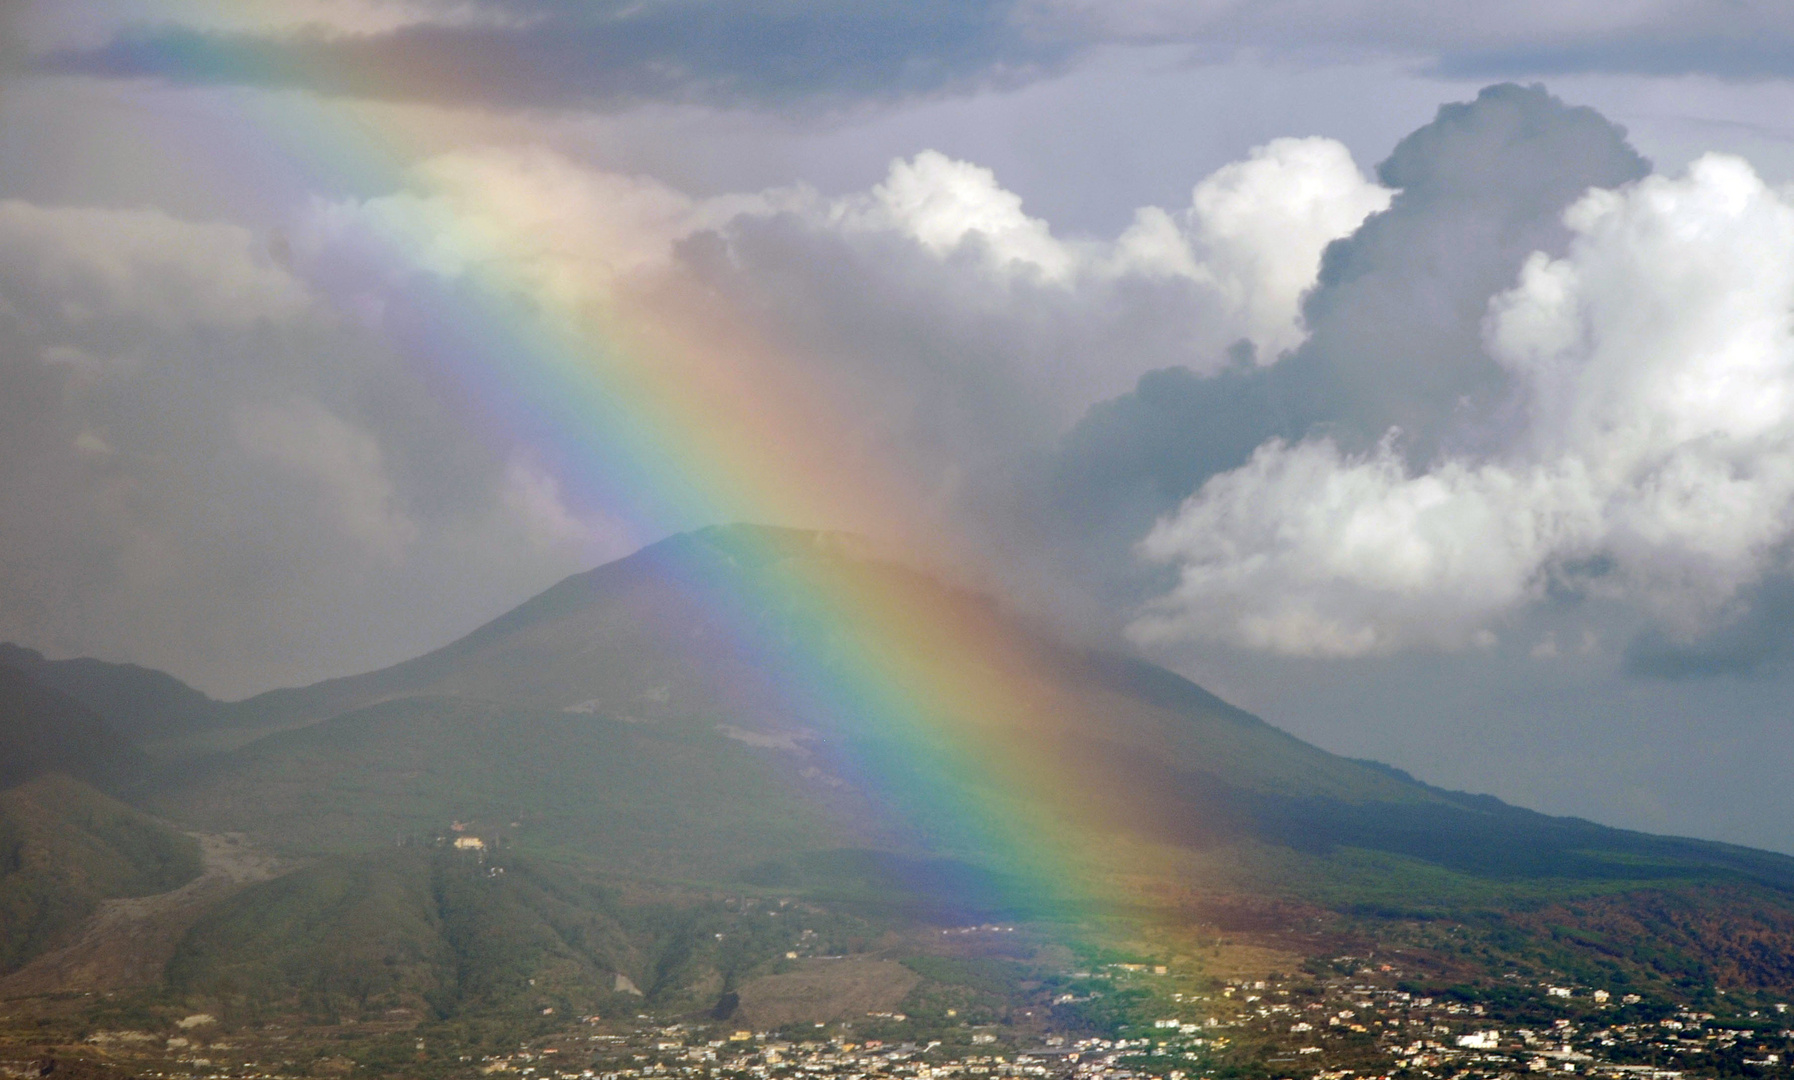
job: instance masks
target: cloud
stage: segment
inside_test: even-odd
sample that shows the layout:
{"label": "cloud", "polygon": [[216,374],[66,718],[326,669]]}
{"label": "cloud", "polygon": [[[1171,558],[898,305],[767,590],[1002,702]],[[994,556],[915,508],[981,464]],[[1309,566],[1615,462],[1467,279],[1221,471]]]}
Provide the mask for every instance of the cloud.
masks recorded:
{"label": "cloud", "polygon": [[631,545],[631,537],[617,525],[592,516],[583,518],[567,506],[558,481],[541,467],[516,457],[506,467],[498,500],[516,526],[521,540],[538,551],[552,551],[572,546],[582,549],[596,548],[612,551],[628,551]]}
{"label": "cloud", "polygon": [[402,269],[514,292],[526,306],[571,313],[623,304],[646,310],[656,289],[691,288],[713,297],[833,392],[872,452],[915,465],[929,487],[1050,438],[1077,411],[1168,360],[1217,369],[1233,344],[1265,357],[1301,339],[1300,296],[1314,282],[1324,247],[1387,203],[1391,193],[1365,178],[1339,143],[1315,138],[1277,140],[1197,184],[1187,209],[1142,209],[1134,226],[1112,241],[1059,237],[988,169],[930,151],[892,162],[885,180],[864,191],[830,199],[802,186],[695,199],[648,178],[615,175],[538,148],[462,151],[429,160],[413,171],[405,191],[318,207],[295,243],[309,274],[338,294],[352,288],[373,294],[392,285],[375,266],[395,258]]}
{"label": "cloud", "polygon": [[0,207],[0,639],[30,641],[52,651],[124,658],[177,670],[217,693],[254,690],[403,658],[438,643],[565,574],[628,550],[640,541],[566,496],[515,438],[470,427],[454,396],[421,374],[374,329],[310,282],[306,253],[237,225],[182,220],[156,211],[44,206],[9,200]]}
{"label": "cloud", "polygon": [[1145,641],[1191,634],[1304,655],[1360,655],[1414,647],[1460,647],[1484,640],[1504,613],[1543,599],[1549,587],[1622,599],[1683,640],[1714,624],[1743,588],[1781,567],[1794,520],[1794,266],[1794,200],[1764,184],[1742,160],[1709,155],[1679,178],[1651,177],[1616,190],[1592,190],[1563,215],[1573,238],[1564,257],[1533,254],[1513,287],[1490,302],[1485,329],[1489,358],[1511,378],[1522,418],[1497,447],[1475,457],[1449,453],[1415,469],[1392,434],[1368,452],[1348,452],[1327,436],[1264,445],[1245,467],[1214,477],[1146,537],[1145,554],[1178,567],[1179,581],[1134,627]]}
{"label": "cloud", "polygon": [[1635,636],[1625,649],[1624,666],[1627,673],[1658,679],[1680,681],[1723,677],[1759,677],[1785,670],[1794,656],[1794,643],[1787,630],[1794,617],[1794,579],[1785,573],[1775,573],[1737,598],[1709,630],[1691,638],[1653,627]]}
{"label": "cloud", "polygon": [[1607,74],[1670,77],[1705,75],[1738,80],[1785,78],[1794,73],[1794,63],[1788,52],[1790,29],[1786,17],[1759,11],[1757,18],[1737,19],[1728,25],[1716,18],[1687,36],[1666,25],[1632,28],[1632,32],[1602,37],[1593,35],[1570,41],[1530,41],[1504,46],[1473,45],[1441,55],[1434,73],[1447,78],[1480,78],[1521,73],[1537,77],[1576,74]]}
{"label": "cloud", "polygon": [[37,71],[189,83],[300,87],[332,95],[510,108],[619,108],[646,101],[785,107],[841,104],[1006,85],[1051,74],[1102,46],[1178,45],[1204,57],[1249,55],[1318,60],[1395,56],[1458,78],[1595,72],[1706,74],[1743,79],[1788,74],[1794,50],[1794,19],[1781,4],[1694,0],[1649,5],[1513,0],[1477,5],[1318,0],[1271,4],[1169,0],[925,0],[871,0],[846,6],[813,0],[673,0],[652,4],[547,0],[313,0],[281,5],[201,5],[182,10],[138,0],[93,11],[77,9],[27,21]]}
{"label": "cloud", "polygon": [[[1343,145],[1327,138],[1281,138],[1254,149],[1246,160],[1227,165],[1197,185],[1184,221],[1192,252],[1178,258],[1179,268],[1196,280],[1208,279],[1225,296],[1228,313],[1242,325],[1241,338],[1252,343],[1258,356],[1267,361],[1300,344],[1306,336],[1300,315],[1301,302],[1316,283],[1323,252],[1334,242],[1350,235],[1370,216],[1388,210],[1394,191],[1365,181]],[[1164,218],[1147,209],[1120,245],[1142,265],[1165,246]]]}
{"label": "cloud", "polygon": [[1583,549],[1596,537],[1574,478],[1447,463],[1414,477],[1392,445],[1360,458],[1345,457],[1330,439],[1296,443],[1269,442],[1244,467],[1211,479],[1176,515],[1152,529],[1141,546],[1147,558],[1179,566],[1178,586],[1151,604],[1132,630],[1139,640],[1152,642],[1187,636],[1213,637],[1297,656],[1356,656],[1420,646],[1463,647],[1486,635],[1485,621],[1526,597],[1548,556]]}
{"label": "cloud", "polygon": [[10,25],[23,44],[38,50],[99,46],[133,27],[177,25],[208,33],[266,35],[309,33],[336,36],[369,36],[422,25],[513,25],[528,18],[524,13],[479,0],[284,0],[280,3],[227,4],[160,0],[111,0],[107,3],[60,9],[17,4]]}
{"label": "cloud", "polygon": [[1794,37],[1794,17],[1779,3],[1682,0],[1644,5],[1618,5],[1597,0],[1506,0],[1474,5],[1443,5],[1416,0],[1309,0],[1271,4],[1207,0],[1029,0],[1019,15],[1039,33],[1082,40],[1199,44],[1222,50],[1254,49],[1296,54],[1393,54],[1431,58],[1441,73],[1470,78],[1600,72],[1659,74],[1708,73],[1736,78],[1789,73],[1788,45]]}
{"label": "cloud", "polygon": [[[1785,537],[1778,368],[1724,359],[1776,354],[1781,201],[1738,162],[1710,158],[1683,179],[1652,178],[1615,125],[1536,89],[1505,85],[1443,110],[1366,178],[1338,142],[1279,138],[1194,183],[1186,205],[1144,208],[1114,236],[1059,231],[982,165],[930,151],[894,161],[880,183],[837,197],[799,186],[702,198],[534,147],[466,149],[428,159],[382,196],[317,202],[275,242],[243,229],[146,213],[0,204],[18,259],[0,262],[18,401],[55,402],[26,433],[0,500],[53,478],[83,496],[12,538],[55,567],[0,601],[0,626],[37,627],[61,581],[84,580],[85,614],[60,616],[54,633],[72,641],[112,616],[114,642],[138,634],[114,612],[184,592],[209,611],[194,583],[219,573],[302,611],[366,609],[381,573],[387,600],[482,564],[487,598],[634,541],[524,431],[489,431],[463,388],[404,354],[408,275],[512,293],[521,310],[619,310],[651,320],[695,296],[820,388],[866,460],[891,463],[1006,573],[1128,604],[1156,595],[1135,630],[1154,642],[1193,637],[1313,656],[1485,643],[1514,612],[1570,595],[1630,605],[1682,646],[1746,609],[1753,583],[1776,571]],[[192,649],[228,651],[195,614]],[[472,598],[437,606],[440,621],[479,607]],[[48,505],[47,487],[4,506]]]}
{"label": "cloud", "polygon": [[620,175],[582,166],[544,148],[461,150],[426,160],[411,171],[406,189],[372,198],[316,206],[301,230],[299,246],[308,258],[349,256],[366,261],[400,257],[405,272],[420,271],[445,278],[475,277],[573,310],[608,301],[623,281],[670,270],[677,241],[739,213],[765,209],[767,200],[751,196],[695,200],[650,178]]}
{"label": "cloud", "polygon": [[824,212],[828,221],[858,232],[895,232],[909,237],[938,257],[949,254],[974,239],[990,262],[1003,270],[1019,264],[1049,281],[1063,281],[1073,272],[1076,255],[1053,236],[1048,223],[1024,214],[1021,197],[1002,188],[992,171],[967,162],[953,160],[936,151],[923,151],[912,160],[892,162],[888,178],[863,197],[846,200]]}
{"label": "cloud", "polygon": [[0,204],[0,294],[15,311],[31,310],[31,322],[47,333],[47,320],[69,329],[106,321],[126,321],[164,334],[195,327],[240,329],[262,321],[289,322],[307,313],[312,299],[308,288],[276,263],[252,231],[226,223],[183,221],[160,211],[40,206],[14,199]]}
{"label": "cloud", "polygon": [[1095,306],[1095,295],[1168,280],[1187,292],[1209,327],[1191,351],[1211,351],[1243,338],[1267,359],[1302,340],[1300,301],[1315,281],[1324,248],[1388,205],[1392,192],[1366,179],[1336,140],[1278,138],[1201,181],[1183,210],[1143,207],[1130,227],[1112,242],[1061,239],[1043,219],[1032,217],[989,169],[930,150],[891,162],[887,178],[867,191],[830,199],[802,186],[695,199],[652,179],[595,169],[541,147],[475,149],[440,155],[413,168],[406,191],[319,208],[307,228],[303,244],[314,250],[365,236],[402,252],[410,266],[447,278],[496,268],[571,307],[612,294],[621,282],[673,271],[680,243],[703,231],[730,241],[754,222],[775,218],[859,246],[866,255],[857,277],[875,279],[886,244],[912,244],[931,270],[962,279],[942,292],[951,293],[974,277],[985,295],[1031,286],[1054,286],[1077,307]]}
{"label": "cloud", "polygon": [[218,21],[124,25],[102,44],[68,46],[41,52],[34,63],[41,72],[196,83],[301,87],[330,95],[507,107],[614,107],[649,100],[784,103],[890,97],[1000,81],[1055,68],[1069,52],[1064,45],[1027,35],[1011,21],[1008,0],[872,0],[847,6],[814,0],[763,0],[724,3],[696,0],[641,4],[612,0],[578,4],[527,2],[442,5],[431,18],[425,5],[408,5],[410,17],[381,29],[378,19],[345,17],[352,4],[323,25],[220,25]]}
{"label": "cloud", "polygon": [[1560,211],[1592,187],[1614,187],[1647,175],[1650,166],[1627,145],[1624,131],[1591,109],[1569,107],[1540,88],[1506,84],[1485,88],[1472,102],[1443,105],[1434,121],[1403,139],[1376,171],[1383,184],[1400,190],[1390,208],[1327,252],[1319,284],[1302,308],[1311,338],[1268,376],[1292,434],[1299,436],[1320,424],[1357,450],[1371,446],[1392,426],[1402,429],[1408,454],[1422,460],[1452,442],[1476,444],[1490,424],[1498,428],[1509,376],[1483,349],[1480,327],[1489,296],[1511,285],[1520,263],[1534,251],[1560,252],[1569,238]]}
{"label": "cloud", "polygon": [[359,431],[314,401],[302,398],[288,403],[242,408],[232,423],[239,443],[248,453],[275,461],[314,488],[325,519],[332,522],[344,535],[363,544],[384,559],[399,562],[418,537],[418,527],[397,504],[396,492],[386,472],[379,444],[365,432]]}
{"label": "cloud", "polygon": [[[886,180],[865,193],[834,200],[795,198],[737,217],[715,231],[729,252],[727,287],[766,297],[755,280],[814,273],[828,301],[797,321],[832,333],[826,349],[918,351],[1005,367],[1015,383],[1046,387],[1059,408],[1079,409],[1127,385],[1143,371],[1174,361],[1213,371],[1227,365],[1227,348],[1244,340],[1254,355],[1272,357],[1303,339],[1299,302],[1315,281],[1324,248],[1388,204],[1392,193],[1363,177],[1344,147],[1331,139],[1277,139],[1197,183],[1186,209],[1143,208],[1116,239],[1062,238],[1043,220],[1031,216],[990,170],[931,151],[893,162]],[[891,319],[871,309],[899,312],[902,326],[874,327]],[[795,283],[779,287],[783,298],[797,295]]]}
{"label": "cloud", "polygon": [[1133,551],[1139,539],[1211,477],[1243,466],[1271,438],[1293,443],[1324,433],[1350,454],[1376,449],[1392,426],[1403,431],[1397,449],[1418,467],[1446,448],[1461,452],[1494,447],[1513,422],[1512,376],[1485,352],[1481,327],[1491,295],[1511,287],[1532,251],[1564,252],[1571,237],[1561,212],[1592,187],[1621,185],[1645,175],[1649,168],[1626,143],[1623,132],[1589,109],[1568,107],[1538,87],[1489,87],[1470,102],[1445,105],[1432,122],[1404,138],[1376,171],[1382,185],[1399,190],[1384,209],[1326,248],[1315,284],[1303,297],[1297,318],[1307,337],[1284,357],[1258,351],[1254,365],[1238,351],[1231,366],[1195,364],[1166,352],[1142,355],[1181,365],[1147,374],[1130,390],[1091,408],[1019,485],[1030,492],[1020,513],[1073,580],[1096,583],[1107,604],[1128,607],[1168,588],[1163,567],[1141,567]]}
{"label": "cloud", "polygon": [[[96,558],[122,560],[86,575],[97,582],[132,573],[139,596],[161,596],[207,573],[186,554],[230,541],[239,578],[296,598],[311,572],[362,582],[384,571],[414,582],[488,559],[488,591],[629,543],[631,536],[545,467],[542,448],[502,431],[468,439],[467,416],[403,358],[409,274],[514,294],[519,311],[628,311],[631,317],[666,318],[665,294],[703,298],[821,387],[856,444],[840,451],[894,464],[941,515],[1014,570],[1114,598],[1176,583],[1128,554],[1157,517],[1276,437],[1289,455],[1331,443],[1333,456],[1282,463],[1265,449],[1259,483],[1288,487],[1329,468],[1369,491],[1399,485],[1429,422],[1438,447],[1462,448],[1468,417],[1489,428],[1513,411],[1512,372],[1483,353],[1478,326],[1492,292],[1509,287],[1534,247],[1560,254],[1572,235],[1558,214],[1592,184],[1625,182],[1644,169],[1612,125],[1536,90],[1500,86],[1409,137],[1372,180],[1330,139],[1278,138],[1197,182],[1183,207],[1147,207],[1110,239],[1060,233],[984,167],[931,151],[895,161],[880,184],[836,198],[798,187],[697,198],[648,177],[613,174],[537,147],[464,149],[419,163],[400,191],[316,204],[275,242],[232,227],[102,211],[13,207],[30,259],[3,273],[20,325],[34,325],[32,364],[69,370],[55,433],[35,449],[68,469],[106,470],[115,492],[88,531]],[[129,493],[148,486],[179,502],[205,490],[220,509],[146,521]],[[1468,498],[1499,506],[1488,461],[1466,459]],[[1392,420],[1409,418],[1400,458],[1366,459]],[[1369,620],[1377,628],[1453,607],[1404,602]],[[1412,399],[1397,409],[1358,387],[1390,379]],[[150,416],[184,427],[175,453]],[[75,525],[66,513],[42,528],[38,541]],[[1241,586],[1235,607],[1250,616],[1252,588]],[[340,593],[320,586],[303,605]]]}
{"label": "cloud", "polygon": [[[1045,442],[1086,403],[1170,357],[1212,369],[1241,336],[1259,335],[1267,350],[1299,331],[1292,273],[1388,197],[1334,143],[1282,140],[1198,186],[1190,205],[1157,212],[1169,226],[1150,257],[1135,237],[1063,237],[979,166],[929,153],[896,162],[883,183],[837,198],[798,187],[697,199],[650,178],[604,172],[538,148],[460,150],[420,164],[402,189],[367,199],[317,201],[275,234],[149,212],[0,203],[0,324],[0,637],[173,668],[217,692],[247,691],[403,658],[446,639],[555,579],[651,539],[601,503],[525,425],[493,424],[486,403],[405,336],[411,275],[445,278],[449,290],[501,288],[540,310],[601,308],[654,318],[663,288],[727,309],[840,399],[856,448],[922,478],[944,518],[965,513],[975,475]],[[1328,206],[1293,200],[1286,228],[1261,212],[1280,192],[1306,193]]]}

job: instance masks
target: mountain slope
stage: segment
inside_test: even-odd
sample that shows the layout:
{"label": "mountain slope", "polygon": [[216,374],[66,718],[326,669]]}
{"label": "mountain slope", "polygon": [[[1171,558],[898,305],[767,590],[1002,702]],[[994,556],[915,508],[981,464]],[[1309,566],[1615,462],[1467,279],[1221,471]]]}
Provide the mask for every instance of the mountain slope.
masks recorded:
{"label": "mountain slope", "polygon": [[421,841],[444,832],[452,821],[471,822],[482,835],[601,859],[614,868],[671,877],[728,875],[736,868],[785,852],[828,845],[832,834],[818,807],[807,805],[786,762],[699,723],[646,724],[455,698],[421,696],[377,704],[306,728],[276,734],[208,763],[153,799],[159,811],[213,830],[245,829],[294,854],[353,853],[406,837]]}
{"label": "mountain slope", "polygon": [[14,668],[0,666],[0,790],[50,771],[65,773],[112,790],[140,780],[147,761],[136,747],[118,735],[105,721],[74,698],[41,684]]}
{"label": "mountain slope", "polygon": [[[1794,859],[1711,843],[1646,836],[1431,788],[1394,769],[1326,754],[1147,662],[1069,647],[995,607],[901,565],[878,560],[827,534],[733,526],[680,536],[565,581],[451,645],[390,669],[254,698],[234,708],[243,725],[301,725],[216,760],[158,798],[157,806],[214,828],[246,827],[301,851],[347,851],[399,834],[426,834],[453,818],[477,819],[526,844],[579,853],[634,872],[727,881],[766,865],[794,866],[832,849],[864,849],[1002,868],[1000,853],[955,840],[936,807],[901,784],[876,795],[858,777],[907,753],[893,733],[867,729],[783,691],[777,672],[742,638],[790,635],[785,575],[827,580],[828,587],[923,596],[1025,663],[1041,708],[1009,750],[1044,760],[1077,787],[1079,821],[1127,842],[1197,855],[1247,843],[1273,853],[1271,874],[1303,890],[1326,889],[1329,866],[1345,866],[1343,882],[1363,872],[1339,852],[1368,852],[1486,881],[1584,882],[1598,887],[1723,878],[1794,889]],[[717,601],[718,581],[733,590],[734,609]]]}
{"label": "mountain slope", "polygon": [[[1269,791],[1297,788],[1350,798],[1434,800],[1422,788],[1380,769],[1330,755],[1295,739],[1163,669],[1139,662],[1070,649],[1008,617],[984,598],[956,592],[904,566],[858,557],[837,538],[824,534],[739,526],[677,536],[624,559],[575,575],[443,649],[380,671],[257,696],[235,707],[238,724],[303,724],[394,698],[432,696],[648,721],[717,717],[773,736],[837,722],[837,717],[798,714],[761,657],[742,645],[739,619],[722,615],[703,578],[769,578],[781,563],[818,565],[873,586],[933,594],[1031,655],[1077,698],[1078,713],[1101,723],[1086,726],[1152,754],[1170,753],[1177,766],[1220,772]],[[781,633],[780,612],[760,609],[751,614],[769,635]]]}
{"label": "mountain slope", "polygon": [[200,865],[197,842],[65,775],[45,775],[0,794],[0,973],[12,970],[46,948],[92,913],[102,899],[154,894],[176,888],[199,875]]}
{"label": "mountain slope", "polygon": [[71,697],[104,720],[113,730],[140,742],[201,730],[226,721],[228,707],[166,673],[132,664],[112,663],[90,658],[50,661],[35,650],[0,642],[0,668],[11,668],[29,677],[32,681]]}

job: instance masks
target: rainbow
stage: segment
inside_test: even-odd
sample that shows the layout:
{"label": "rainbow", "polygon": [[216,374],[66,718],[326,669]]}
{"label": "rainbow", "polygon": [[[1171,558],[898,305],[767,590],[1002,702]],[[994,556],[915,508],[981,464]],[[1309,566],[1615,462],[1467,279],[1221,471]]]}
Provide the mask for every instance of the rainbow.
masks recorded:
{"label": "rainbow", "polygon": [[[452,278],[423,271],[399,245],[384,252],[396,289],[382,323],[416,362],[484,423],[535,448],[565,484],[642,538],[737,520],[804,527],[845,525],[881,538],[925,565],[951,560],[922,497],[899,472],[858,451],[842,405],[720,301],[673,288],[616,302],[580,300],[582,289],[544,291],[528,272],[532,241],[525,231],[487,228],[451,239],[479,253],[474,269]],[[877,750],[855,762],[855,781],[884,799],[893,814],[925,812],[944,846],[998,867],[1037,911],[1095,912],[1134,902],[1117,879],[1116,836],[1101,826],[1077,764],[1047,732],[1066,710],[1037,657],[1018,647],[983,607],[878,577],[833,570],[824,569],[728,576],[693,566],[690,574],[795,701],[846,720]],[[302,175],[336,188],[347,175],[362,189],[403,190],[423,137],[387,107],[304,101],[298,94],[252,94],[258,122]],[[761,612],[786,611],[794,634],[765,635]]]}

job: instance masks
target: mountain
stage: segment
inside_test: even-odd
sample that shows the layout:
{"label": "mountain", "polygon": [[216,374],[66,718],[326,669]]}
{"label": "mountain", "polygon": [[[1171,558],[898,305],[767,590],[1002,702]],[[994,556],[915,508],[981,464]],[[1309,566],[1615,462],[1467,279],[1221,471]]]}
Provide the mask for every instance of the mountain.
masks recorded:
{"label": "mountain", "polygon": [[1173,845],[1248,833],[1292,796],[1357,805],[1453,808],[1444,796],[1387,770],[1325,754],[1150,664],[1064,646],[974,595],[960,593],[904,566],[863,556],[828,534],[737,528],[678,536],[620,561],[574,576],[445,648],[381,671],[253,698],[237,707],[236,722],[251,730],[284,729],[208,764],[156,802],[165,812],[215,824],[249,824],[297,851],[329,850],[438,829],[447,817],[518,826],[537,841],[643,871],[731,881],[755,868],[836,848],[864,848],[926,857],[943,839],[912,827],[925,808],[869,805],[868,794],[846,777],[899,754],[880,744],[886,733],[855,731],[850,718],[793,698],[747,640],[788,636],[784,575],[822,574],[833,588],[872,589],[923,598],[1024,660],[1057,703],[1052,717],[1034,718],[1029,740],[1069,762],[1100,816],[1119,817]]}
{"label": "mountain", "polygon": [[[760,637],[789,636],[790,615],[773,610],[790,589],[780,575],[822,575],[830,586],[921,597],[1024,666],[1051,715],[1028,718],[1025,750],[1079,792],[1081,815],[1171,851],[1204,853],[1248,843],[1273,853],[1304,892],[1379,901],[1375,859],[1389,856],[1447,872],[1465,890],[1571,880],[1612,885],[1718,876],[1794,888],[1794,859],[1730,846],[1631,833],[1433,788],[1386,766],[1340,758],[1298,740],[1163,669],[1136,659],[1069,646],[991,603],[825,534],[737,527],[680,536],[565,581],[446,647],[385,670],[255,697],[237,707],[237,724],[289,728],[215,761],[156,805],[215,824],[247,824],[298,850],[331,850],[429,831],[451,816],[511,827],[535,846],[580,852],[637,871],[724,880],[839,847],[923,857],[943,851],[943,838],[916,824],[927,808],[872,804],[850,777],[897,752],[844,717],[794,700],[741,637],[744,621]],[[990,865],[972,849],[954,855]]]}
{"label": "mountain", "polygon": [[41,684],[16,669],[0,665],[0,788],[9,787],[44,773],[62,772],[114,790],[141,780],[148,762],[136,747],[113,730],[101,717],[71,696]]}
{"label": "mountain", "polygon": [[51,661],[33,649],[0,642],[0,669],[10,668],[29,677],[32,681],[71,697],[103,719],[114,730],[137,742],[168,738],[224,723],[229,708],[168,674],[132,664],[111,663],[90,658]]}
{"label": "mountain", "polygon": [[[160,948],[141,1008],[214,1014],[246,1026],[292,1016],[377,1026],[406,1015],[473,1055],[574,1016],[732,1017],[757,1025],[902,1013],[931,1031],[1038,1015],[1075,1030],[1110,1030],[1171,999],[1103,988],[1089,972],[1151,956],[1193,971],[1330,971],[1356,954],[1400,952],[1407,977],[1499,997],[1516,977],[1626,987],[1652,1002],[1794,991],[1794,859],[1720,844],[1627,832],[1431,787],[1393,768],[1326,754],[1149,662],[1069,644],[990,601],[831,534],[734,526],[683,535],[566,580],[448,646],[390,668],[228,704],[166,743],[192,755],[136,797],[145,818],[261,852],[281,869],[222,883]],[[871,655],[841,613],[875,612],[904,656]],[[415,1059],[410,1035],[369,1050],[387,1071]],[[36,935],[38,951],[76,932],[66,922]],[[868,671],[919,684],[877,687]],[[892,692],[917,708],[885,708]]]}

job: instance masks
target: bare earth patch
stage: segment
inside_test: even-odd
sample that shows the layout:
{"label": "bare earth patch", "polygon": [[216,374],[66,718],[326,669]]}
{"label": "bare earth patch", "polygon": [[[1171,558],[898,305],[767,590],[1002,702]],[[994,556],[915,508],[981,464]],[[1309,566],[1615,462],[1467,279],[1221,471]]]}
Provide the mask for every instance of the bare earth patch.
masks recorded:
{"label": "bare earth patch", "polygon": [[897,962],[866,957],[846,957],[838,959],[814,959],[803,961],[797,970],[757,978],[741,986],[737,1016],[744,1025],[761,1030],[793,1022],[851,1019],[873,1012],[889,1011],[902,1001],[920,980],[919,975]]}
{"label": "bare earth patch", "polygon": [[68,990],[110,990],[156,985],[183,934],[207,907],[244,886],[274,877],[285,868],[250,845],[241,834],[192,834],[200,844],[204,869],[199,877],[178,889],[150,896],[103,901],[100,910],[82,926],[74,940],[40,955],[18,971],[0,979],[0,996],[18,996]]}

